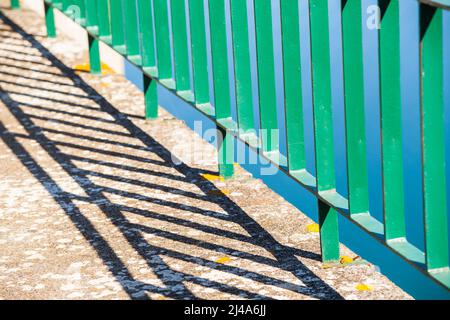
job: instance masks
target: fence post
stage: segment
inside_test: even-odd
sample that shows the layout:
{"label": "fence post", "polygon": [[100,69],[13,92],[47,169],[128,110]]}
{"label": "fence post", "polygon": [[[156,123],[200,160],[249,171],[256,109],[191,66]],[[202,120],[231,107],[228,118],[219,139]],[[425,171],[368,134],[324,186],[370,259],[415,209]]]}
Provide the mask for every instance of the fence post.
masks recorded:
{"label": "fence post", "polygon": [[[210,31],[212,50],[211,48],[214,89],[214,96],[215,116],[217,122],[227,123],[231,118],[231,111],[230,107],[231,103],[227,53],[226,23],[225,0],[209,1]],[[223,128],[217,125],[217,144],[219,156],[219,172],[222,177],[229,178],[233,176],[234,138],[232,134],[228,132]]]}
{"label": "fence post", "polygon": [[339,243],[338,220],[338,212],[325,203],[320,200],[318,201],[319,221],[321,245],[322,262],[333,262],[339,260],[340,256]]}
{"label": "fence post", "polygon": [[158,102],[157,85],[156,81],[149,76],[145,75],[144,76],[144,87],[145,109],[145,115],[146,119],[156,119],[158,116]]}
{"label": "fence post", "polygon": [[54,11],[53,6],[44,1],[45,15],[46,26],[47,32],[47,37],[51,38],[55,38],[56,36],[56,29],[54,15]]}
{"label": "fence post", "polygon": [[233,156],[234,158],[234,139],[233,135],[222,128],[218,127],[217,130],[217,145],[219,157],[219,172],[220,176],[226,179],[231,178],[234,174],[234,164],[233,166],[234,161]]}
{"label": "fence post", "polygon": [[88,34],[89,50],[90,66],[90,70],[91,74],[101,74],[101,62],[100,58],[99,41],[98,39],[90,34]]}
{"label": "fence post", "polygon": [[[325,196],[326,192],[332,191],[336,189],[333,141],[332,102],[331,95],[331,73],[330,50],[328,5],[328,1],[318,0],[310,0],[310,21],[311,43],[312,72],[313,84],[313,110],[316,165],[317,189],[319,193]],[[330,262],[339,260],[339,252],[338,215],[337,211],[321,200],[318,200],[322,258],[323,262]]]}

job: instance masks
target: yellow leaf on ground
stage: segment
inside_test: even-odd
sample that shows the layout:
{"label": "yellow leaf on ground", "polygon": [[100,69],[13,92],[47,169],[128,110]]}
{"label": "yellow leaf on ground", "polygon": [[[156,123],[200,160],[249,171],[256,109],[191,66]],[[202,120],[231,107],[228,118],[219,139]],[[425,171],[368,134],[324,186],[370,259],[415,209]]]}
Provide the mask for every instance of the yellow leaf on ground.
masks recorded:
{"label": "yellow leaf on ground", "polygon": [[201,176],[205,179],[212,182],[217,181],[223,181],[225,180],[222,176],[209,174],[202,174]]}
{"label": "yellow leaf on ground", "polygon": [[89,72],[90,70],[90,64],[88,63],[84,63],[86,64],[80,64],[73,67],[74,71],[83,72]]}
{"label": "yellow leaf on ground", "polygon": [[231,258],[227,256],[224,256],[220,258],[215,261],[217,263],[222,264],[226,264],[226,263],[231,261]]}
{"label": "yellow leaf on ground", "polygon": [[371,291],[373,290],[372,286],[364,284],[359,284],[355,286],[358,291]]}
{"label": "yellow leaf on ground", "polygon": [[[81,64],[74,66],[73,70],[78,73],[83,72],[90,72],[90,64],[88,63],[83,63],[85,64]],[[113,69],[110,68],[107,64],[103,63],[101,65],[102,71],[102,75],[108,75],[113,74],[115,73]]]}
{"label": "yellow leaf on ground", "polygon": [[318,233],[320,230],[319,225],[315,223],[307,225],[307,227],[306,227],[308,232],[313,233]]}
{"label": "yellow leaf on ground", "polygon": [[346,264],[354,262],[354,259],[348,256],[342,256],[340,259],[340,263],[342,264]]}

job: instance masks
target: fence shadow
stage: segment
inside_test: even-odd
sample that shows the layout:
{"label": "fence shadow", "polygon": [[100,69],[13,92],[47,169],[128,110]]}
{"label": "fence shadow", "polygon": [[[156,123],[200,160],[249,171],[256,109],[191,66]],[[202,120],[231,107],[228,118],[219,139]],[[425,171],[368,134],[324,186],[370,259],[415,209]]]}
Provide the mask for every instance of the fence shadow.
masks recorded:
{"label": "fence shadow", "polygon": [[[36,62],[19,66],[13,64],[0,74],[0,99],[25,130],[26,134],[9,132],[0,121],[0,137],[21,162],[48,191],[89,243],[131,299],[143,299],[148,297],[141,292],[152,292],[176,299],[197,299],[195,295],[185,284],[186,282],[251,299],[270,299],[271,297],[217,281],[197,276],[172,268],[161,256],[168,257],[188,263],[217,270],[263,284],[275,286],[320,299],[343,299],[340,295],[298,260],[296,255],[320,261],[320,256],[314,253],[282,245],[268,232],[235,203],[201,175],[206,172],[183,164],[173,165],[169,151],[134,124],[126,114],[120,112],[73,71],[53,55],[32,35],[28,33],[0,12],[0,20],[3,24],[0,31],[15,32],[15,50],[0,50],[0,60],[13,52],[21,53],[19,39],[24,46],[33,48],[33,55],[43,57],[48,63],[41,64],[39,73],[54,76],[54,82],[34,76]],[[146,262],[148,266],[164,285],[156,286],[136,280],[109,243],[77,205],[78,201],[96,205],[104,215],[121,233],[130,245]],[[289,272],[305,285],[298,285],[242,268],[218,263],[182,252],[149,243],[142,234],[151,234],[171,241],[241,258]],[[165,229],[132,222],[126,217],[130,214],[156,220],[261,247],[271,254],[274,259],[236,248],[231,248],[219,243],[202,241]],[[24,147],[18,139],[32,139],[82,188],[86,196],[75,195],[65,191]],[[168,215],[112,200],[110,194],[136,202],[151,203],[173,210],[197,214],[201,217],[193,221],[180,216]],[[217,211],[168,199],[154,198],[144,192],[149,189],[156,190],[217,207]],[[202,223],[201,216],[206,218],[236,224],[246,231],[247,235]],[[1,74],[32,82],[25,85],[28,89],[39,90],[40,94],[4,89],[5,85],[15,85]],[[157,182],[160,178],[195,185],[200,193],[185,190]],[[144,179],[108,174],[108,168],[141,175]],[[138,194],[132,192],[127,187],[119,188],[123,184],[139,187],[143,191]],[[43,103],[21,102],[16,97],[27,97]],[[98,180],[120,182],[112,187],[108,185],[99,185]],[[60,78],[70,79],[70,83],[57,83]],[[153,168],[174,168],[174,173]],[[48,116],[37,115],[35,111],[47,111]],[[97,146],[117,146],[114,150]],[[55,93],[62,97],[57,99],[49,97]],[[96,170],[98,166],[107,170]],[[78,113],[74,110],[88,110]],[[15,61],[8,56],[7,61]]]}

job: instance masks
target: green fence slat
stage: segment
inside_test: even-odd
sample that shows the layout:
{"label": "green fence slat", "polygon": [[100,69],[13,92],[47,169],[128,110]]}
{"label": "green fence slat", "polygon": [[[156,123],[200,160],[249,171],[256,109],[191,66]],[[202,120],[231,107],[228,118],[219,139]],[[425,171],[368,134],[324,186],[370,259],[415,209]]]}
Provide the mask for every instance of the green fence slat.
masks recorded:
{"label": "green fence slat", "polygon": [[189,7],[190,30],[191,40],[192,63],[194,87],[195,103],[198,105],[202,105],[210,103],[208,75],[207,60],[206,29],[204,6],[204,0],[189,0]]}
{"label": "green fence slat", "polygon": [[144,75],[144,87],[145,109],[145,115],[146,119],[156,119],[158,116],[158,101],[157,84],[155,80],[148,76]]}
{"label": "green fence slat", "polygon": [[402,130],[400,67],[400,31],[399,0],[382,1],[382,18],[379,38],[380,44],[380,77],[381,101],[382,163],[385,233],[386,240],[390,240],[405,237],[404,189],[403,171]]}
{"label": "green fence slat", "polygon": [[214,1],[209,1],[210,25],[211,45],[214,92],[215,99],[214,103],[217,120],[229,119],[231,116],[231,103],[229,77],[228,66],[227,47],[226,28],[225,5],[224,0],[218,0]]}
{"label": "green fence slat", "polygon": [[271,0],[254,0],[256,32],[257,60],[259,91],[260,115],[261,129],[265,131],[261,136],[262,140],[262,144],[264,152],[279,151],[279,142],[278,138],[272,136],[278,129],[276,102],[275,64],[274,55],[274,49],[272,19]]}
{"label": "green fence slat", "polygon": [[98,38],[95,37],[89,34],[88,35],[89,50],[90,64],[90,72],[93,74],[101,74],[102,70],[101,69],[101,62],[100,57],[99,42]]}
{"label": "green fence slat", "polygon": [[333,137],[331,83],[330,55],[328,7],[327,3],[321,0],[310,0],[311,45],[312,70],[313,82],[314,125],[316,150],[316,167],[319,192],[334,189],[336,188],[335,179],[334,156]]}
{"label": "green fence slat", "polygon": [[154,0],[154,4],[155,26],[157,58],[158,74],[160,79],[172,79],[172,67],[171,52],[170,43],[169,22],[167,0]]}
{"label": "green fence slat", "polygon": [[177,91],[180,91],[180,95],[184,95],[185,91],[190,91],[191,87],[189,65],[189,53],[187,33],[186,9],[184,0],[171,0],[170,6],[172,21],[172,29],[173,45],[175,65],[175,82]]}
{"label": "green fence slat", "polygon": [[86,8],[86,23],[87,29],[91,32],[95,34],[98,34],[98,5],[97,0],[86,0],[85,4]]}
{"label": "green fence slat", "polygon": [[[215,99],[214,103],[216,120],[223,123],[230,123],[231,115],[231,111],[230,102],[231,104],[227,50],[226,24],[225,5],[225,0],[218,0],[216,1],[209,1],[210,30],[211,40],[211,51],[212,59],[213,79],[214,95]],[[219,158],[219,174],[225,178],[232,177],[234,170],[233,166],[234,146],[234,137],[221,127],[218,127],[218,134],[217,143]]]}
{"label": "green fence slat", "polygon": [[218,142],[217,149],[218,147],[219,167],[219,174],[226,179],[232,177],[234,173],[234,164],[233,166],[234,160],[234,138],[232,134],[221,128],[217,128],[218,134],[218,139],[217,137]]}
{"label": "green fence slat", "polygon": [[124,22],[123,11],[124,13],[122,0],[110,0],[110,16],[111,20],[112,42],[113,48],[122,54],[126,54],[125,35]]}
{"label": "green fence slat", "polygon": [[11,8],[14,9],[19,9],[20,7],[20,1],[18,0],[11,0],[10,5]]}
{"label": "green fence slat", "polygon": [[241,133],[254,132],[254,117],[253,106],[252,85],[251,70],[250,53],[247,4],[246,1],[238,0],[231,0],[231,17],[233,44],[235,81],[236,89],[237,108],[238,118],[238,126],[241,131]]}
{"label": "green fence slat", "polygon": [[137,5],[136,0],[123,0],[124,15],[125,33],[125,41],[129,60],[138,65],[142,64],[142,58],[140,54],[140,48],[138,26]]}
{"label": "green fence slat", "polygon": [[444,104],[444,88],[443,81],[444,77],[443,52],[443,15],[442,10],[423,5],[420,6],[421,21],[421,53],[422,113],[423,157],[423,174],[424,202],[426,255],[427,269],[432,270],[449,267],[449,259],[446,186],[445,141]]}
{"label": "green fence slat", "polygon": [[138,4],[139,26],[141,46],[142,58],[142,63],[143,69],[149,73],[153,76],[157,76],[156,66],[155,45],[155,39],[154,32],[152,3],[151,0],[138,0]]}
{"label": "green fence slat", "polygon": [[283,53],[284,86],[285,98],[286,128],[287,145],[288,165],[290,172],[305,170],[306,166],[304,136],[302,84],[300,44],[299,17],[299,6],[298,1],[285,0],[281,0],[282,47]]}
{"label": "green fence slat", "polygon": [[174,54],[175,68],[175,79],[177,91],[190,91],[190,81],[189,58],[188,47],[186,14],[185,1],[183,0],[171,0],[172,35],[173,37]]}
{"label": "green fence slat", "polygon": [[107,0],[97,0],[97,10],[98,30],[98,34],[101,38],[104,41],[109,44],[111,44],[111,35],[110,16],[109,1]]}
{"label": "green fence slat", "polygon": [[[319,193],[335,189],[336,185],[335,180],[332,114],[330,52],[328,2],[321,0],[310,0],[310,21],[311,43],[312,72],[313,84],[313,108],[316,170],[317,188]],[[319,220],[321,237],[322,261],[334,261],[339,259],[339,252],[338,215],[337,211],[319,199],[318,203],[319,211]]]}
{"label": "green fence slat", "polygon": [[342,8],[342,25],[343,43],[345,102],[346,136],[347,148],[348,192],[350,214],[369,213],[368,174],[367,169],[366,146],[365,117],[364,66],[363,40],[362,27],[363,22],[362,11],[362,0],[354,0],[352,1],[345,1]]}
{"label": "green fence slat", "polygon": [[46,23],[47,37],[51,38],[55,38],[56,36],[56,28],[54,14],[54,9],[51,5],[44,1],[45,19]]}

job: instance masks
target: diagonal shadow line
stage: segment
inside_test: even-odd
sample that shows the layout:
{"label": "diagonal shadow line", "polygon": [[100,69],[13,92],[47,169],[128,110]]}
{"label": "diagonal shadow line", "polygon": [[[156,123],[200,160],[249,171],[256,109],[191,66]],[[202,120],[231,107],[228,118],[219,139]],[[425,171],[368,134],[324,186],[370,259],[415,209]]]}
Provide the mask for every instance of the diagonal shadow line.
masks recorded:
{"label": "diagonal shadow line", "polygon": [[[259,242],[252,237],[246,235],[223,229],[194,222],[191,221],[154,212],[124,205],[115,204],[124,212],[128,212],[149,218],[167,222],[197,230],[207,233],[224,237],[258,246],[259,246]],[[320,255],[315,253],[295,248],[289,248],[289,250],[293,251],[295,255],[313,260],[320,261]],[[261,258],[269,260],[258,260],[258,262],[266,261],[268,265],[275,266],[277,261],[269,258],[261,257]]]}
{"label": "diagonal shadow line", "polygon": [[[81,162],[98,165],[119,169],[132,172],[164,178],[172,180],[190,183],[190,182],[186,177],[182,176],[173,175],[168,173],[155,171],[153,170],[141,168],[134,167],[123,164],[116,163],[88,158],[83,157],[76,155],[69,154],[65,154],[65,156],[71,159],[71,160]],[[209,171],[208,171],[202,171],[205,172],[213,174]]]}
{"label": "diagonal shadow line", "polygon": [[[73,88],[73,84],[67,84],[49,80],[47,79],[42,79],[28,76],[28,75],[13,73],[9,69],[8,71],[2,70],[1,73],[9,76],[21,78],[33,81],[39,81],[44,83],[48,83],[55,86],[64,87],[68,87]],[[81,108],[85,108],[95,110],[99,110],[96,108],[94,108],[86,106],[80,106]],[[0,51],[3,50],[0,47]]]}
{"label": "diagonal shadow line", "polygon": [[[133,185],[138,186],[145,188],[151,189],[158,190],[169,193],[207,202],[212,202],[210,197],[203,194],[198,194],[194,192],[184,190],[177,188],[164,185],[128,178],[117,176],[112,175],[95,171],[89,170],[80,169],[85,175],[90,176],[101,178],[114,181]],[[128,191],[128,193],[119,194],[128,197],[135,198],[140,197],[140,195],[134,194]],[[111,193],[118,194],[123,191],[116,189],[110,188],[106,191],[111,191]],[[155,198],[140,198],[139,200],[154,202]]]}
{"label": "diagonal shadow line", "polygon": [[[105,150],[94,148],[72,143],[64,142],[56,140],[48,139],[48,144],[71,148],[109,156],[123,158],[131,160],[136,161],[153,164],[160,166],[169,166],[165,163],[157,160],[131,155],[126,154],[113,151]],[[70,158],[71,156],[75,160],[81,161],[90,160],[85,162],[101,164],[110,164],[104,161],[85,158],[80,157],[75,155],[71,155],[67,154],[66,156]],[[44,132],[55,133],[59,134],[59,130],[53,130],[41,127],[38,127],[40,134],[44,134]],[[18,133],[14,133],[15,136],[27,139],[35,140],[33,138],[27,135],[22,134]],[[24,115],[30,118],[34,118],[36,117],[24,113]],[[0,91],[4,91],[0,85]],[[66,153],[60,151],[61,155]],[[78,169],[79,171],[83,171],[83,169]],[[114,144],[120,145],[118,142]],[[18,105],[22,105],[19,102]],[[150,150],[147,149],[147,151],[152,151]],[[95,173],[93,171],[93,176]],[[188,180],[181,180],[184,181]]]}
{"label": "diagonal shadow line", "polygon": [[[2,56],[1,58],[2,60],[6,60],[14,62],[19,62],[19,63],[35,65],[44,67],[48,67],[52,65],[50,64],[46,64],[39,61],[29,60],[25,59],[21,59],[10,56]],[[34,71],[33,67],[28,65],[26,66],[32,68],[28,70],[33,71]],[[1,43],[6,43],[4,42],[0,42]],[[24,66],[20,66],[20,67],[24,67],[25,68]],[[34,48],[32,47],[31,47],[29,48]],[[10,65],[8,64],[7,64],[5,65]],[[41,70],[40,70],[38,71],[43,71]]]}
{"label": "diagonal shadow line", "polygon": [[[35,139],[41,146],[83,189],[90,198],[95,199],[102,199],[107,205],[101,204],[97,205],[110,220],[122,233],[135,251],[142,255],[142,248],[136,245],[136,234],[131,235],[122,231],[122,226],[117,222],[122,220],[123,216],[109,201],[87,178],[82,175],[77,174],[77,168],[71,162],[66,159],[62,158],[59,152],[54,146],[40,131],[20,108],[16,102],[5,92],[0,89],[0,99],[9,109],[19,122],[29,134],[31,138]],[[170,288],[176,286],[181,287],[180,292],[173,292],[174,297],[180,299],[187,297],[195,299],[195,296],[181,283],[175,282],[172,280],[175,275],[173,270],[168,267],[160,257],[154,257],[157,261],[152,260],[151,262],[147,260],[147,264],[153,269],[154,273],[158,276],[165,286]],[[110,261],[109,257],[99,252],[99,255],[105,258],[104,262]],[[81,215],[78,208],[69,207],[72,208]],[[91,223],[83,215],[84,222]],[[101,251],[102,247],[94,247],[97,251]],[[146,246],[146,249],[151,250],[150,246]],[[98,232],[94,229],[91,229],[92,232]],[[54,193],[49,193],[54,197]],[[142,239],[139,243],[143,243]]]}
{"label": "diagonal shadow line", "polygon": [[[18,45],[19,44],[4,43],[0,42],[0,45],[6,45],[6,46],[15,48],[23,50],[21,51],[22,53],[24,48],[31,49],[32,49],[32,46]],[[0,30],[1,32],[1,28]]]}
{"label": "diagonal shadow line", "polygon": [[[32,53],[33,52],[27,53],[23,53],[25,52],[21,51],[14,50],[10,48],[5,48],[1,46],[1,41],[0,43],[0,51],[6,51],[6,52],[18,55],[24,55],[36,57],[41,57],[41,55]],[[1,33],[0,36],[2,36]]]}
{"label": "diagonal shadow line", "polygon": [[[0,120],[0,138],[14,153],[21,162],[23,166],[29,170],[53,197],[71,220],[74,225],[79,226],[83,226],[83,228],[78,228],[83,236],[97,252],[104,261],[109,261],[105,265],[121,285],[131,299],[143,299],[146,297],[139,294],[143,291],[149,291],[160,294],[173,298],[181,298],[177,295],[174,295],[170,287],[163,288],[145,283],[135,280],[121,260],[107,242],[83,214],[79,210],[72,200],[77,200],[87,202],[93,202],[90,198],[82,197],[65,192],[59,186],[34,159],[16,139],[14,134],[10,134]],[[268,297],[245,290],[238,289],[229,285],[206,279],[199,278],[191,275],[178,272],[184,279],[203,286],[213,288],[218,288],[223,292],[253,299],[271,299]]]}
{"label": "diagonal shadow line", "polygon": [[[122,158],[126,159],[140,162],[145,163],[158,165],[162,167],[171,167],[167,163],[158,160],[146,158],[129,154],[113,151],[100,149],[71,143],[59,141],[52,141],[50,140],[52,144],[57,145],[62,147],[66,147],[90,152],[109,156],[112,157]],[[41,132],[43,131],[45,130],[41,130]]]}
{"label": "diagonal shadow line", "polygon": [[[46,87],[38,87],[34,86],[24,83],[20,83],[20,87],[25,87],[30,89],[39,90],[45,90],[45,91],[72,97],[73,96],[74,98],[87,99],[91,100],[91,98],[87,96],[62,91]],[[13,85],[17,85],[19,83],[16,83],[2,79],[0,79],[0,82]],[[14,74],[9,74],[10,75],[15,77],[18,78],[23,78],[22,75]],[[1,71],[2,74],[7,74],[9,73],[2,72],[4,71]],[[30,78],[34,80],[40,80],[38,79]]]}
{"label": "diagonal shadow line", "polygon": [[[124,197],[126,197],[141,201],[147,202],[171,208],[188,212],[200,214],[206,216],[212,217],[228,222],[232,222],[234,221],[229,214],[225,214],[209,210],[202,209],[194,206],[182,204],[175,202],[138,194],[117,189],[110,187],[101,186],[105,193],[114,194]],[[100,185],[97,186],[100,187]]]}
{"label": "diagonal shadow line", "polygon": [[[105,144],[110,145],[117,146],[129,149],[137,150],[142,151],[151,151],[148,147],[122,142],[116,141],[112,141],[107,139],[101,138],[97,138],[90,136],[82,135],[71,132],[64,131],[41,127],[42,131],[44,131],[52,134],[65,136],[70,137],[81,140],[85,140],[101,144]],[[59,141],[54,140],[56,144]]]}
{"label": "diagonal shadow line", "polygon": [[[235,275],[255,281],[265,285],[275,286],[290,291],[302,294],[315,298],[324,298],[321,294],[316,293],[315,287],[313,291],[308,285],[303,286],[294,284],[289,282],[272,277],[237,267],[229,265],[222,264],[196,256],[194,257],[181,252],[162,247],[153,246],[154,250],[153,254],[160,256],[166,256],[190,263]],[[152,233],[151,229],[154,228],[139,226],[139,229],[144,230],[148,233]],[[156,236],[164,232],[163,230],[154,229]],[[325,290],[326,283],[322,286]]]}
{"label": "diagonal shadow line", "polygon": [[[342,297],[307,268],[293,255],[291,251],[287,250],[274,239],[267,231],[246,215],[246,213],[234,203],[230,198],[224,197],[227,200],[218,204],[228,212],[235,222],[241,224],[251,236],[261,240],[260,245],[272,253],[281,264],[285,265],[289,265],[289,270],[301,280],[306,280],[306,285],[312,288],[317,288],[319,282],[322,293],[320,297],[328,296],[332,299],[341,299]],[[171,159],[170,152],[160,145],[152,138],[135,125],[102,97],[97,102],[103,110],[111,115],[125,128],[134,136],[148,145],[156,145],[160,146],[160,157],[168,163],[171,163]],[[70,78],[77,79],[78,85],[86,92],[93,95],[99,95],[94,89],[85,83],[82,79],[55,57],[37,41],[33,37],[29,35],[4,15],[0,15],[2,19],[19,33],[47,58],[51,61],[55,67],[59,69]],[[202,179],[196,170],[187,166],[186,164],[181,164],[175,167],[179,171],[195,181]],[[205,188],[214,189],[214,184],[207,182],[195,184],[204,192]],[[44,143],[42,146],[50,148],[51,146]],[[302,268],[302,273],[298,272],[298,268]],[[121,213],[115,211],[116,215]]]}
{"label": "diagonal shadow line", "polygon": [[[52,143],[41,134],[39,134],[40,130],[34,126],[30,119],[20,109],[17,103],[11,99],[8,93],[0,91],[0,99],[6,104],[22,125],[29,133],[31,138],[39,143],[48,153],[53,158],[65,169],[86,192],[90,197],[95,198],[103,197],[103,204],[108,202],[108,205],[99,205],[99,207],[118,229],[123,229],[123,224],[117,224],[125,219],[121,213],[105,198],[101,194],[101,192],[94,191],[96,186],[94,184],[90,184],[89,180],[81,175],[74,174],[78,169],[71,164],[58,157],[59,152],[54,148]],[[195,299],[196,297],[184,286],[182,282],[173,280],[181,277],[185,282],[184,274],[170,269],[159,256],[155,256],[155,249],[148,245],[144,247],[138,245],[144,241],[138,233],[123,232],[123,234],[136,252],[146,259],[148,264],[159,277],[167,288],[178,288],[179,290],[174,292],[173,289],[166,295],[176,299]],[[231,293],[238,294],[242,296],[263,299],[269,299],[267,297],[244,290],[236,288],[210,280],[197,278],[191,275],[187,277],[191,282],[201,284]],[[140,238],[140,242],[135,240]],[[110,260],[104,259],[105,262]]]}
{"label": "diagonal shadow line", "polygon": [[[129,138],[132,137],[130,134],[118,131],[111,130],[89,125],[80,124],[76,122],[73,122],[65,120],[47,117],[35,115],[36,114],[25,114],[29,117],[34,119],[41,120],[48,123],[54,123],[69,126],[97,132],[101,132],[107,134],[125,137]],[[0,88],[4,90],[2,86],[0,84]]]}
{"label": "diagonal shadow line", "polygon": [[[6,128],[0,120],[0,135],[1,139],[14,153],[21,162],[23,166],[29,170],[45,188],[58,204],[65,212],[74,225],[83,227],[78,227],[78,229],[85,239],[96,251],[104,261],[110,261],[111,263],[105,265],[115,277],[117,281],[121,284],[126,293],[131,297],[135,290],[127,285],[128,282],[136,282],[133,277],[119,257],[115,253],[106,240],[100,234],[87,218],[85,217],[71,200],[72,197],[62,190],[59,186],[36,161],[16,139],[14,135],[9,134]],[[5,94],[0,91],[0,100],[5,101]]]}
{"label": "diagonal shadow line", "polygon": [[[93,116],[90,116],[82,114],[78,114],[73,112],[65,111],[48,107],[41,106],[37,106],[33,104],[28,103],[20,102],[20,105],[27,107],[32,109],[45,111],[57,114],[68,115],[66,116],[76,117],[108,124],[112,124],[115,122],[112,120],[106,119]],[[63,133],[62,130],[61,133]],[[84,135],[83,138],[85,137]]]}
{"label": "diagonal shadow line", "polygon": [[[202,240],[194,239],[168,231],[147,226],[132,223],[128,223],[129,229],[137,229],[142,232],[185,244],[194,245],[201,248],[226,254],[238,258],[250,260],[259,263],[283,269],[283,266],[280,266],[277,260],[271,259],[224,246],[203,241]],[[196,263],[203,266],[210,265],[208,266],[214,265],[213,269],[221,270],[225,270],[230,273],[243,277],[252,279],[263,284],[269,284],[284,288],[290,284],[294,292],[304,293],[304,286],[294,285],[282,280],[280,280],[270,276],[266,276],[252,271],[233,266],[220,264],[203,258],[195,257]],[[166,248],[160,248],[166,252],[172,251]],[[180,252],[184,256],[188,256],[185,254]]]}
{"label": "diagonal shadow line", "polygon": [[[41,100],[49,101],[60,104],[75,107],[83,108],[86,106],[85,105],[63,100],[52,98],[50,98],[46,96],[40,96],[32,94],[14,91],[13,90],[9,90],[7,91],[11,94],[15,94],[15,95],[28,97]],[[36,79],[34,80],[40,81],[40,79]],[[100,110],[98,109],[94,109],[98,111]],[[1,62],[0,65],[1,67]],[[91,99],[93,98],[88,98]]]}
{"label": "diagonal shadow line", "polygon": [[[39,69],[32,69],[25,67],[13,64],[6,63],[2,61],[1,63],[0,61],[0,66],[3,67],[18,69],[22,70],[26,72],[30,72],[40,74],[53,76],[51,77],[57,77],[62,79],[66,79],[63,74],[50,72],[41,70]],[[50,65],[46,65],[43,67],[50,67]]]}

